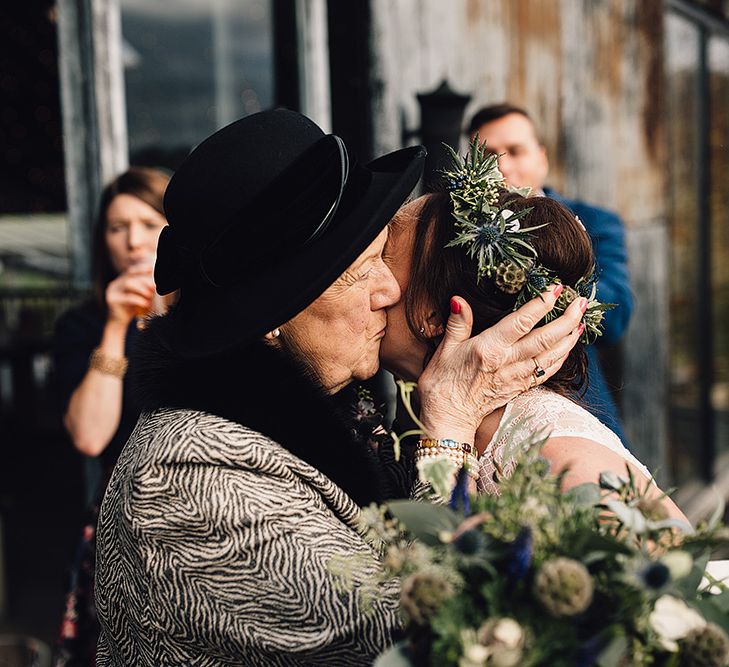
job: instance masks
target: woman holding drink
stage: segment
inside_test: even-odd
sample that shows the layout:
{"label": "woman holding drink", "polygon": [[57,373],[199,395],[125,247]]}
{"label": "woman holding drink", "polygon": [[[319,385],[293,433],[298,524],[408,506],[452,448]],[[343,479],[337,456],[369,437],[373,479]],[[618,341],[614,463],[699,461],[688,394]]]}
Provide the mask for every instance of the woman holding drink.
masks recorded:
{"label": "woman holding drink", "polygon": [[138,420],[139,411],[132,402],[126,379],[127,359],[134,348],[140,327],[147,315],[165,310],[165,303],[156,295],[153,273],[158,237],[167,223],[163,213],[163,196],[170,177],[160,171],[148,168],[132,167],[109,184],[102,193],[93,240],[93,296],[84,303],[69,310],[58,320],[54,344],[54,357],[58,391],[64,415],[64,424],[75,447],[84,455],[99,458],[101,465],[101,483],[88,494],[93,499],[74,570],[61,631],[61,648],[55,665],[77,665],[92,664],[98,632],[93,601],[93,581],[96,519],[105,484],[120,452]]}
{"label": "woman holding drink", "polygon": [[139,415],[133,414],[124,387],[127,359],[136,337],[139,319],[151,310],[156,300],[153,269],[158,237],[166,223],[161,201],[169,178],[160,171],[132,167],[108,185],[102,194],[94,238],[94,297],[87,302],[66,312],[58,322],[56,334],[55,358],[60,394],[64,404],[64,424],[76,448],[86,456],[100,456],[105,467],[111,468]]}

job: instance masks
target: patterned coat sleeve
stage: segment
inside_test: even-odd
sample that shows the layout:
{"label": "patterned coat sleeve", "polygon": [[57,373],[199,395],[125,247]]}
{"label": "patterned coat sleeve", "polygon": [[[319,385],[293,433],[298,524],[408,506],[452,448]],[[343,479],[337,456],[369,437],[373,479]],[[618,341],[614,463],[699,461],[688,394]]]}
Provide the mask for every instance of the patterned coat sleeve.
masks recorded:
{"label": "patterned coat sleeve", "polygon": [[[281,449],[251,447],[252,457],[247,463],[224,456],[217,461],[171,461],[136,475],[134,493],[124,494],[120,522],[115,531],[124,545],[121,552],[134,551],[145,573],[145,603],[134,612],[151,631],[135,650],[149,655],[135,664],[256,665],[368,665],[390,642],[397,620],[398,585],[377,589],[377,597],[371,595],[377,563],[375,554],[343,517],[356,515],[356,506],[337,486],[298,459],[282,463]],[[338,562],[346,562],[350,581],[345,583],[333,570]],[[103,612],[114,617],[113,609]]]}

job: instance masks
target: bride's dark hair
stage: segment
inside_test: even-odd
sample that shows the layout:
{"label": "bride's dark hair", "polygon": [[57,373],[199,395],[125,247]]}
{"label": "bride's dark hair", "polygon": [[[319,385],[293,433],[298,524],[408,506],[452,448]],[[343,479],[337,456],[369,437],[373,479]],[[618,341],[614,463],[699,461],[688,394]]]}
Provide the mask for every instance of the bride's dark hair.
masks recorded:
{"label": "bride's dark hair", "polygon": [[[429,346],[432,355],[439,341],[420,332],[423,323],[435,314],[438,320],[445,323],[450,313],[450,299],[454,294],[463,297],[473,309],[475,334],[495,324],[513,311],[517,296],[508,294],[497,287],[492,279],[484,277],[477,281],[477,264],[468,255],[464,247],[445,247],[457,234],[449,194],[440,192],[427,194],[417,215],[410,281],[403,297],[408,326],[415,337]],[[560,203],[547,197],[529,197],[508,193],[501,198],[500,206],[517,212],[525,208],[533,208],[521,222],[523,226],[530,227],[549,223],[534,232],[531,242],[536,250],[541,264],[556,274],[565,286],[574,286],[579,279],[588,275],[593,267],[593,253],[590,238],[575,216]],[[577,343],[560,370],[544,384],[562,395],[585,394],[587,379],[587,359],[583,344]]]}

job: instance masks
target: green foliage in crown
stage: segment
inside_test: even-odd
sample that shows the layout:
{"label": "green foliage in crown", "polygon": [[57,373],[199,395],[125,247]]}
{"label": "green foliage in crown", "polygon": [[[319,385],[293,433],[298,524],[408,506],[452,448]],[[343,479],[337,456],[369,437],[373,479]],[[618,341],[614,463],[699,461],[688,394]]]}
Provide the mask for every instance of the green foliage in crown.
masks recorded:
{"label": "green foliage in crown", "polygon": [[[477,264],[477,282],[484,278],[492,279],[502,292],[517,295],[515,309],[541,294],[551,285],[561,282],[559,277],[539,262],[537,252],[532,243],[533,232],[546,225],[528,226],[527,220],[532,208],[526,208],[516,213],[501,204],[502,195],[509,192],[527,196],[530,188],[515,188],[508,186],[498,167],[498,156],[489,152],[476,135],[471,142],[467,154],[461,158],[450,146],[445,145],[453,160],[452,168],[441,172],[451,199],[457,231],[456,237],[445,247],[463,247],[468,255]],[[580,340],[587,345],[594,342],[601,334],[604,311],[614,308],[616,304],[603,304],[596,299],[596,278],[594,270],[572,287],[566,285],[557,303],[543,321],[548,322],[560,316],[575,298],[585,297],[589,302],[583,318],[585,328]]]}

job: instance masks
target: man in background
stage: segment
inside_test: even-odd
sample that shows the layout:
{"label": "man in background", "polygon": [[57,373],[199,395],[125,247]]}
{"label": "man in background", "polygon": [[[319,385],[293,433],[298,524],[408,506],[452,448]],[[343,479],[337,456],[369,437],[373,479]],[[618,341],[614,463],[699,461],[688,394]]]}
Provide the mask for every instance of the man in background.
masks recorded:
{"label": "man in background", "polygon": [[[592,240],[598,272],[597,297],[602,303],[617,303],[618,307],[604,313],[604,332],[597,345],[604,349],[619,342],[627,328],[633,309],[633,298],[629,280],[624,228],[620,218],[614,213],[579,201],[563,198],[545,185],[549,169],[548,157],[529,115],[524,109],[504,103],[482,108],[473,116],[468,131],[472,139],[477,133],[480,141],[485,142],[490,152],[499,155],[499,166],[508,184],[517,187],[531,187],[534,194],[542,194],[560,201],[575,213],[583,223]],[[595,344],[587,347],[589,366],[589,386],[585,399],[585,406],[613,431],[627,444],[621,425],[617,405],[608,387]]]}

